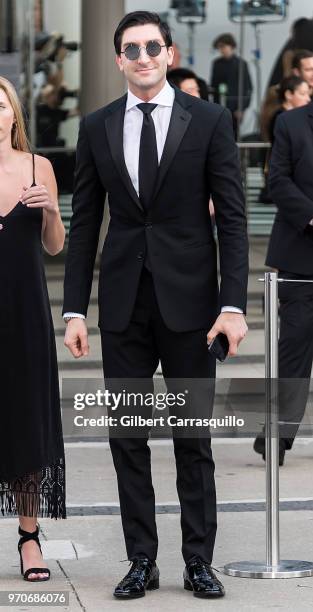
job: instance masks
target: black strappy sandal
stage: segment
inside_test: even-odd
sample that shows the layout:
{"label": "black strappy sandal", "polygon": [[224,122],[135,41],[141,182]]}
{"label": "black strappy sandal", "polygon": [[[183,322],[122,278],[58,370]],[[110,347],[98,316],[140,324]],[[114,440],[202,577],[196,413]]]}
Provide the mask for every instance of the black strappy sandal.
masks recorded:
{"label": "black strappy sandal", "polygon": [[[31,533],[23,530],[19,526],[18,532],[21,537],[18,543],[18,550],[20,557],[20,561],[21,573],[23,576],[25,581],[34,582],[46,581],[50,579],[50,570],[47,568],[31,568],[25,571],[25,574],[23,570],[22,548],[23,544],[33,539],[37,544],[41,553],[41,547],[38,536],[39,532],[39,527],[37,526],[35,531]],[[49,574],[44,578],[37,578],[29,579],[28,577],[31,573],[38,574],[42,573]]]}

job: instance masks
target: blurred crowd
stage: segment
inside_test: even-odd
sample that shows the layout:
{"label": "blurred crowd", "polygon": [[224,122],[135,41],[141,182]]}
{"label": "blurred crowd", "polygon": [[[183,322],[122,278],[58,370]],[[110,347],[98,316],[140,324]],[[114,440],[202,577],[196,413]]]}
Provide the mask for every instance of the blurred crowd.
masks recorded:
{"label": "blurred crowd", "polygon": [[[313,91],[313,19],[300,18],[292,24],[290,36],[274,63],[269,79],[262,106],[259,110],[261,135],[263,140],[272,142],[275,120],[277,113],[306,104],[310,101]],[[169,80],[186,92],[224,105],[231,111],[236,135],[245,111],[250,106],[253,90],[253,86],[247,62],[236,53],[237,43],[233,35],[229,33],[222,33],[213,42],[213,49],[219,51],[219,57],[214,60],[210,77],[207,83],[191,70],[180,66],[181,57],[179,49],[175,44],[175,54],[176,58],[175,67],[170,70],[168,74]]]}
{"label": "blurred crowd", "polygon": [[[59,134],[61,123],[79,114],[78,100],[79,90],[69,88],[64,75],[64,64],[70,53],[75,52],[80,48],[79,43],[66,41],[63,35],[57,32],[48,32],[44,29],[42,4],[40,0],[36,0],[34,7],[35,45],[34,75],[32,84],[36,110],[36,147],[65,147],[67,143]],[[67,98],[75,98],[75,105],[70,108],[64,108],[64,102]]]}
{"label": "blurred crowd", "polygon": [[[79,43],[66,41],[61,33],[46,31],[43,24],[41,0],[35,0],[35,72],[33,80],[33,90],[36,108],[36,147],[67,147],[67,142],[60,134],[61,123],[79,115],[79,90],[70,88],[66,82],[64,74],[64,65],[69,55],[79,49]],[[313,92],[313,19],[301,17],[292,24],[290,36],[276,58],[269,78],[261,108],[257,110],[259,124],[256,133],[244,136],[243,140],[263,141],[273,144],[275,123],[279,114],[290,109],[307,104],[310,100]],[[168,80],[186,93],[219,103],[228,108],[232,115],[235,137],[238,138],[241,125],[246,111],[251,105],[253,86],[248,63],[237,53],[237,41],[231,33],[222,33],[213,40],[212,50],[217,52],[218,56],[212,63],[211,74],[202,78],[189,67],[182,66],[182,56],[178,45],[174,43],[175,56],[173,65],[168,73]],[[260,198],[262,202],[271,202],[267,186],[267,178],[271,149],[265,157],[259,154],[264,169],[265,185]],[[70,105],[65,102],[69,97],[76,102]],[[29,99],[28,92],[24,91],[24,100]]]}
{"label": "blurred crowd", "polygon": [[213,49],[219,53],[219,57],[215,59],[212,65],[212,70],[208,82],[198,76],[190,69],[180,67],[180,60],[181,58],[178,46],[175,44],[175,50],[176,60],[175,65],[168,73],[168,80],[187,93],[221,104],[230,110],[233,120],[233,124],[235,135],[237,138],[239,126],[243,119],[244,112],[250,105],[253,88],[249,70],[247,62],[236,53],[237,43],[233,35],[228,33],[225,33],[218,36],[213,42]]}
{"label": "blurred crowd", "polygon": [[64,62],[70,50],[75,50],[76,43],[65,43],[62,35],[56,33],[50,34],[41,32],[36,35],[35,47],[36,53],[34,82],[36,106],[37,136],[37,147],[62,147],[66,144],[64,139],[60,138],[59,133],[60,123],[79,114],[79,109],[77,103],[74,108],[68,109],[63,108],[63,103],[65,99],[70,97],[78,99],[78,91],[69,89],[64,79]]}
{"label": "blurred crowd", "polygon": [[[259,120],[257,133],[246,136],[244,140],[269,142],[271,146],[267,153],[265,158],[259,155],[264,168],[265,185],[260,194],[260,200],[264,203],[272,203],[267,184],[268,172],[271,150],[274,140],[276,118],[283,112],[308,104],[313,96],[313,19],[301,17],[292,24],[290,36],[279,53],[275,61],[269,78],[261,108],[257,110]],[[237,43],[233,35],[229,33],[222,33],[213,42],[213,49],[219,52],[219,57],[213,61],[210,78],[207,83],[190,69],[180,67],[180,54],[176,44],[175,50],[177,59],[174,68],[169,71],[168,80],[187,93],[222,104],[228,108],[232,114],[234,131],[237,139],[245,111],[250,107],[253,90],[252,80],[247,62],[236,53]]]}

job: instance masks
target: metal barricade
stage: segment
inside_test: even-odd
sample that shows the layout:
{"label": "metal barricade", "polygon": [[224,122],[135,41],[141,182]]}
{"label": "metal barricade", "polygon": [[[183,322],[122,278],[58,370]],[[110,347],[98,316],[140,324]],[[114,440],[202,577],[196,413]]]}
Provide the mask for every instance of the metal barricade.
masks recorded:
{"label": "metal barricade", "polygon": [[279,506],[279,417],[278,394],[278,282],[313,282],[312,280],[303,281],[284,279],[279,279],[276,272],[265,273],[265,278],[261,279],[265,284],[265,371],[266,383],[265,440],[266,470],[266,562],[246,561],[230,563],[224,566],[224,573],[236,577],[265,578],[292,578],[313,576],[313,562],[296,560],[280,560]]}

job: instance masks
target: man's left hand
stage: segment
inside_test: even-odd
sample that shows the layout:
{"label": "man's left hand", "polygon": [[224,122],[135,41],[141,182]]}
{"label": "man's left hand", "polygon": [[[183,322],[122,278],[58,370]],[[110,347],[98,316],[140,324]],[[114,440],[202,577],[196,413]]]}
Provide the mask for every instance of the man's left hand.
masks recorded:
{"label": "man's left hand", "polygon": [[208,344],[221,332],[227,336],[229,343],[229,349],[228,356],[234,356],[237,354],[238,346],[245,336],[248,330],[244,314],[231,312],[224,312],[219,315],[214,324],[207,334],[207,340]]}

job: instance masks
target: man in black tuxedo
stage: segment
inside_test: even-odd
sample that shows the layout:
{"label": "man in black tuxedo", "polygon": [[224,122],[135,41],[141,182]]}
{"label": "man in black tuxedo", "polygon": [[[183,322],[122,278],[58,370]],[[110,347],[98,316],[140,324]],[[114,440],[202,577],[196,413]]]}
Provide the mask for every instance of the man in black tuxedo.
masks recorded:
{"label": "man in black tuxedo", "polygon": [[[300,281],[305,279],[313,280],[313,102],[306,106],[283,113],[278,117],[275,127],[275,141],[271,157],[269,180],[271,195],[278,209],[274,223],[265,264],[279,270],[279,277]],[[303,417],[308,395],[313,355],[313,283],[281,283],[278,286],[280,305],[279,369],[280,387],[280,420],[287,423],[280,428],[280,464],[283,464],[285,451],[291,449],[298,427],[292,423],[300,423]],[[264,437],[259,436],[255,442],[255,450],[265,455]]]}
{"label": "man in black tuxedo", "polygon": [[[145,390],[153,388],[153,376],[160,361],[165,379],[212,379],[215,375],[215,361],[208,353],[207,344],[221,331],[229,338],[229,354],[234,355],[247,330],[245,319],[248,255],[245,212],[237,153],[229,112],[221,107],[190,96],[170,86],[166,80],[166,73],[174,58],[170,28],[156,15],[143,10],[125,16],[116,30],[114,40],[118,67],[124,73],[128,83],[128,94],[84,118],[81,123],[77,148],[77,161],[72,217],[66,266],[64,316],[67,321],[65,343],[76,358],[88,354],[87,328],[85,323],[105,196],[109,197],[110,223],[101,258],[99,286],[99,314],[105,379],[142,379]],[[190,436],[174,437],[178,492],[181,504],[182,550],[185,561],[184,586],[200,597],[222,596],[225,590],[211,569],[216,527],[216,505],[213,462],[209,437]],[[141,436],[117,437],[110,434],[110,445],[117,474],[122,521],[128,557],[133,563],[129,572],[116,588],[114,595],[123,599],[143,596],[146,589],[159,588],[159,572],[155,562],[158,544],[155,520],[155,500],[151,477],[150,450],[147,443],[149,431]],[[208,204],[210,194],[214,200],[220,248],[221,286],[218,294],[215,247]]]}

